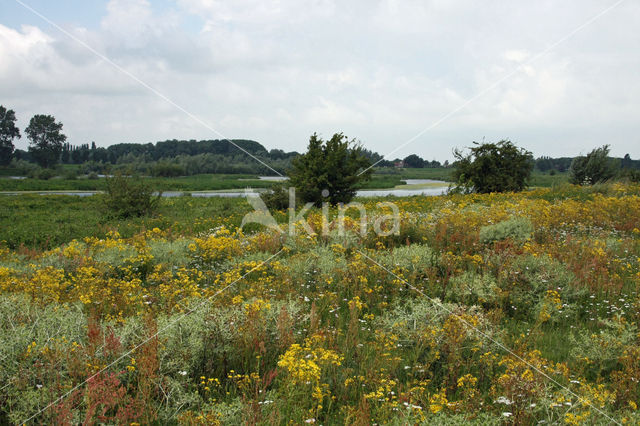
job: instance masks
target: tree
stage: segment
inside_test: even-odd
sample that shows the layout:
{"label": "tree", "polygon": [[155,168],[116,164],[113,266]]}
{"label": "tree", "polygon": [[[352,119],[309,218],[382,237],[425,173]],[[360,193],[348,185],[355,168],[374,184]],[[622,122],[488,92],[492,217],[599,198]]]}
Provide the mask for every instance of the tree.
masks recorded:
{"label": "tree", "polygon": [[55,118],[50,115],[43,115],[39,114],[32,117],[28,127],[24,130],[30,141],[29,149],[37,163],[46,168],[53,166],[58,162],[66,137],[61,131],[63,126],[60,122],[56,123]]}
{"label": "tree", "polygon": [[0,165],[8,165],[11,161],[13,154],[15,148],[13,144],[13,140],[21,137],[19,129],[15,125],[16,121],[15,112],[0,105]]}
{"label": "tree", "polygon": [[609,157],[609,145],[605,145],[592,151],[586,156],[579,156],[574,158],[571,164],[569,172],[570,172],[569,182],[573,184],[582,185],[591,185],[609,180],[615,177],[620,166],[619,162]]}
{"label": "tree", "polygon": [[341,133],[334,134],[332,138],[325,142],[315,133],[310,138],[307,152],[294,159],[289,174],[291,183],[300,199],[305,202],[313,202],[316,206],[320,206],[324,200],[334,205],[341,203],[348,203],[355,195],[358,184],[369,179],[371,174],[370,161],[364,156],[362,147],[353,140],[349,140]]}
{"label": "tree", "polygon": [[487,143],[479,144],[474,141],[475,146],[470,148],[470,153],[465,155],[459,150],[454,150],[454,155],[456,159],[456,169],[454,174],[457,183],[456,190],[463,192],[472,192],[483,193],[513,191],[520,191],[524,189],[533,169],[533,158],[532,153],[516,146],[508,140],[503,140],[497,143]]}
{"label": "tree", "polygon": [[408,156],[403,160],[405,167],[414,168],[422,168],[425,166],[425,162],[422,158],[415,154],[412,154]]}

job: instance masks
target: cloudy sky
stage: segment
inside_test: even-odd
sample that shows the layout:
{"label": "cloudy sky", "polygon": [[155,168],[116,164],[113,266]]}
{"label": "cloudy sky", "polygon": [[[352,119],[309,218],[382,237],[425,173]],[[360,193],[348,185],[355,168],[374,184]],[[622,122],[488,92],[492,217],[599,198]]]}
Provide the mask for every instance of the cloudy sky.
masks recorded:
{"label": "cloudy sky", "polygon": [[[0,1],[0,103],[15,110],[22,129],[34,113],[48,113],[62,121],[71,144],[95,141],[100,147],[121,142],[146,142],[169,139],[213,139],[221,137],[255,139],[269,148],[303,151],[312,132],[327,136],[340,131],[384,155],[412,140],[389,157],[394,158],[416,153],[428,159],[451,159],[452,148],[468,146],[472,141],[509,139],[538,155],[573,156],[608,142],[614,155],[640,157],[640,2],[633,0],[502,1],[442,0],[401,1],[265,0],[91,0],[19,0],[51,21],[43,19],[15,0]],[[28,143],[25,137],[16,144],[24,150]]]}

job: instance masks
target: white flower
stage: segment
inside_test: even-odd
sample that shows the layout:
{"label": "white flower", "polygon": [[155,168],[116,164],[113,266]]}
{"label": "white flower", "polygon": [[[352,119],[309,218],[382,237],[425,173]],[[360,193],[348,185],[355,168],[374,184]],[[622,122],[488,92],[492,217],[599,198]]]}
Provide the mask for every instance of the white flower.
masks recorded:
{"label": "white flower", "polygon": [[183,376],[187,375],[187,371],[180,371],[179,374]]}
{"label": "white flower", "polygon": [[505,397],[504,396],[500,396],[495,402],[496,403],[508,405],[514,404],[512,403],[514,402]]}
{"label": "white flower", "polygon": [[315,423],[316,419],[315,421],[315,418],[309,418],[311,419],[307,419],[306,418],[305,423]]}
{"label": "white flower", "polygon": [[512,416],[512,413],[510,412],[504,412],[501,414],[505,417],[509,417]]}

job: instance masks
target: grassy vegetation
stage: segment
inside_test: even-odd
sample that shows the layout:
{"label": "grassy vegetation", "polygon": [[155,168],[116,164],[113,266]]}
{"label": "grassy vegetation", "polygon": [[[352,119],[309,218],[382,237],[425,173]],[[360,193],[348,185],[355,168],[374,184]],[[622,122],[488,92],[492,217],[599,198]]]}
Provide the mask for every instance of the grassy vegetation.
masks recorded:
{"label": "grassy vegetation", "polygon": [[[197,176],[156,178],[149,177],[143,178],[158,190],[167,191],[195,191],[218,190],[253,188],[266,188],[272,185],[272,182],[260,180],[256,176],[250,175],[195,175]],[[68,179],[55,178],[47,180],[31,179],[16,180],[12,179],[0,179],[0,191],[92,191],[105,189],[105,179]]]}
{"label": "grassy vegetation", "polygon": [[[195,176],[168,178],[158,178],[146,177],[145,179],[158,190],[169,191],[197,191],[243,189],[248,187],[257,188],[268,188],[274,183],[270,181],[259,180],[257,176],[251,175],[196,175]],[[30,178],[21,180],[5,179],[0,179],[0,191],[101,191],[105,189],[105,179],[88,179],[84,178],[72,179],[57,178],[44,180]],[[427,169],[403,170],[398,171],[392,170],[393,173],[388,173],[383,169],[377,169],[370,180],[362,185],[361,189],[388,189],[402,184],[404,179],[436,179],[448,174],[442,171],[431,171]],[[6,176],[13,175],[9,172]]]}
{"label": "grassy vegetation", "polygon": [[[2,197],[0,232],[7,243],[0,246],[0,319],[0,383],[0,423],[34,423],[281,424],[370,424],[534,424],[540,422],[574,424],[639,423],[640,340],[637,325],[640,315],[640,186],[613,184],[584,188],[566,185],[514,194],[460,195],[393,199],[401,212],[398,231],[384,237],[372,231],[378,215],[386,214],[376,199],[362,200],[369,214],[367,231],[361,234],[358,220],[347,218],[341,235],[333,210],[331,233],[323,234],[321,213],[314,209],[305,220],[316,233],[281,234],[268,229],[239,230],[235,227],[249,207],[244,199],[165,198],[156,217],[111,222],[100,215],[98,197],[30,196]],[[12,235],[6,228],[18,224],[25,228]],[[282,212],[276,218],[286,227],[287,220]],[[77,386],[66,398],[55,400]]]}
{"label": "grassy vegetation", "polygon": [[[261,180],[256,175],[223,175],[198,175],[185,177],[145,178],[153,187],[163,191],[197,191],[240,190],[249,187],[258,189],[270,187],[274,182]],[[82,178],[72,179],[56,178],[47,180],[33,179],[16,180],[1,178],[0,183],[0,191],[102,191],[106,188],[104,179],[91,179]],[[397,186],[403,185],[405,179],[429,179],[449,182],[453,180],[453,169],[448,168],[402,169],[376,168],[371,180],[362,184],[359,189],[391,189]],[[558,173],[553,175],[535,171],[530,181],[530,187],[550,187],[566,183],[568,179],[567,173]],[[0,176],[11,176],[16,174],[14,169],[0,168]],[[65,170],[72,167],[67,165]],[[59,173],[64,175],[64,170]]]}
{"label": "grassy vegetation", "polygon": [[0,195],[0,240],[12,250],[23,245],[30,248],[49,249],[72,240],[87,237],[104,238],[108,232],[117,229],[121,235],[129,237],[146,229],[159,228],[165,230],[170,228],[175,232],[194,234],[208,230],[220,224],[225,224],[232,227],[239,226],[243,215],[252,209],[244,199],[232,198],[171,197],[162,199],[157,214],[151,217],[132,218],[125,220],[108,217],[100,196],[76,197],[65,195],[48,195],[26,194],[21,196]]}
{"label": "grassy vegetation", "polygon": [[568,172],[552,174],[534,171],[529,182],[529,187],[552,187],[565,184],[568,182],[569,175]]}
{"label": "grassy vegetation", "polygon": [[374,175],[391,176],[397,176],[401,179],[427,179],[440,180],[449,182],[453,180],[452,174],[454,169],[441,167],[443,168],[405,168],[401,169],[383,168],[377,168]]}

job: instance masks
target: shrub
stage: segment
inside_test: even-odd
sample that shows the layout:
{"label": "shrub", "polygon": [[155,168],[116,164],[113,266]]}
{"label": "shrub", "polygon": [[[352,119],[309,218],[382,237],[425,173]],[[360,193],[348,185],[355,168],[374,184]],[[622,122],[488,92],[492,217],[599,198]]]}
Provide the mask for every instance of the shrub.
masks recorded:
{"label": "shrub", "polygon": [[55,170],[46,168],[39,168],[32,170],[30,173],[30,177],[37,179],[44,180],[48,180],[56,176],[57,174]]}
{"label": "shrub", "polygon": [[17,173],[22,176],[31,176],[33,172],[34,172],[40,168],[37,165],[21,159],[19,160],[13,159],[11,165],[11,167],[16,169]]}
{"label": "shrub", "polygon": [[474,142],[477,146],[470,148],[470,153],[466,155],[456,149],[454,155],[457,161],[455,174],[456,184],[455,191],[467,193],[472,192],[482,193],[520,191],[524,189],[533,169],[533,158],[530,152],[516,146],[506,139],[496,143],[489,143],[479,144]]}
{"label": "shrub", "polygon": [[640,183],[640,170],[624,169],[620,174],[620,179],[624,181],[627,181],[635,183]]}
{"label": "shrub", "polygon": [[104,204],[107,209],[113,216],[123,218],[147,215],[153,212],[158,206],[161,196],[161,192],[154,196],[154,191],[149,184],[139,177],[128,177],[121,175],[117,175],[106,179],[106,192],[104,196]]}
{"label": "shrub", "polygon": [[500,295],[500,291],[495,279],[490,275],[481,275],[471,272],[466,272],[461,275],[453,278],[450,283],[450,290],[448,297],[451,301],[468,305],[488,305],[492,306],[497,304]]}
{"label": "shrub", "polygon": [[65,171],[63,177],[67,180],[76,180],[78,176],[78,175],[77,171],[72,169],[73,170],[69,170]]}
{"label": "shrub", "polygon": [[278,183],[273,185],[270,189],[260,194],[261,199],[262,199],[269,210],[285,210],[289,208],[289,188],[282,183]]}
{"label": "shrub", "polygon": [[569,182],[573,184],[582,185],[591,185],[608,181],[616,176],[619,165],[615,160],[608,157],[609,151],[609,146],[605,145],[592,151],[586,156],[577,156],[572,162],[570,168],[570,175]]}
{"label": "shrub", "polygon": [[427,268],[434,266],[435,262],[434,252],[429,246],[422,244],[412,244],[395,248],[389,251],[383,251],[381,256],[376,257],[378,262],[388,268],[400,268],[405,271],[412,272],[422,272]]}
{"label": "shrub", "polygon": [[576,287],[575,283],[576,279],[573,273],[562,264],[545,256],[519,256],[509,267],[512,272],[508,277],[500,282],[501,290],[510,292],[507,311],[515,317],[534,319],[534,315],[543,309],[550,295],[549,290],[557,292],[557,297],[564,306],[560,309],[550,310],[554,321],[559,320],[575,313],[574,307],[585,300],[587,293],[586,289]]}
{"label": "shrub", "polygon": [[481,243],[490,243],[504,240],[508,238],[518,242],[523,242],[529,239],[533,232],[533,226],[530,220],[526,218],[513,218],[508,220],[480,228],[479,239]]}

